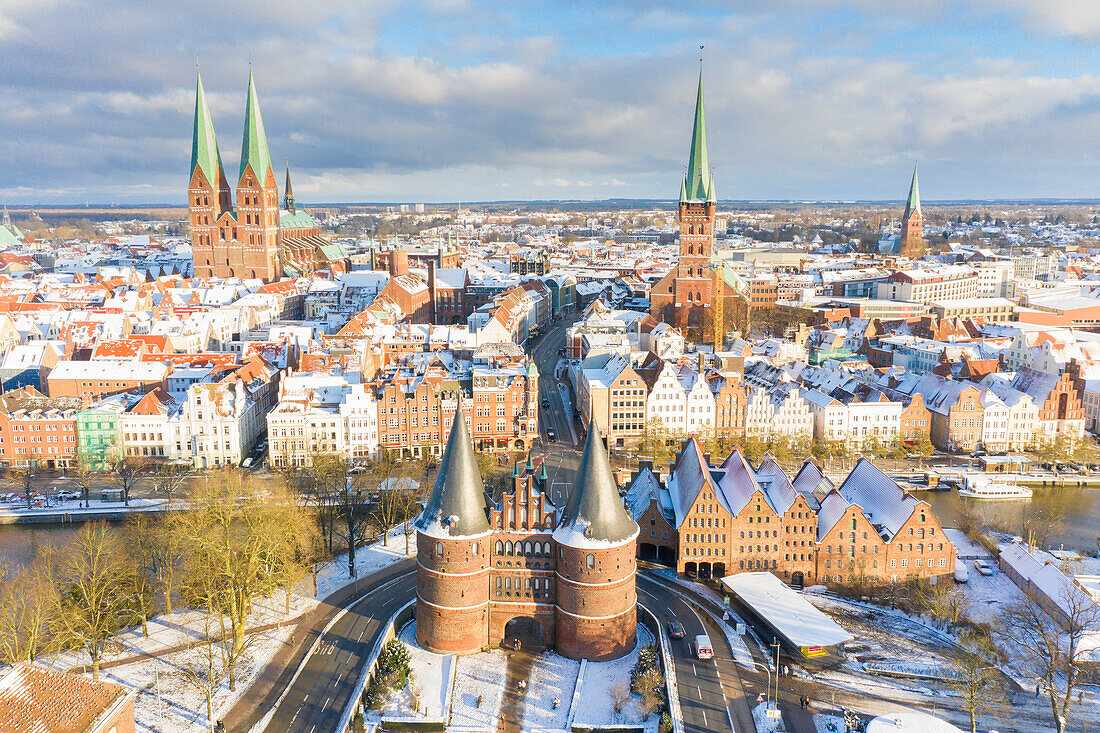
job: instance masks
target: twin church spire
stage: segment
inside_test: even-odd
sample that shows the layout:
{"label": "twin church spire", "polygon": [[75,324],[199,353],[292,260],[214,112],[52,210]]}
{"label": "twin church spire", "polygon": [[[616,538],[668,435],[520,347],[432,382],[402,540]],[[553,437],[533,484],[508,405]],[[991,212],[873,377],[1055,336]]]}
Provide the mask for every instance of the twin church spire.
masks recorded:
{"label": "twin church spire", "polygon": [[[270,153],[264,128],[252,73],[250,69],[245,112],[245,119],[239,175],[239,179],[244,177],[246,170],[250,166],[260,186],[265,186],[271,167]],[[212,186],[217,186],[218,171],[225,174],[200,74],[197,74],[196,99],[191,167],[192,172],[198,167]]]}

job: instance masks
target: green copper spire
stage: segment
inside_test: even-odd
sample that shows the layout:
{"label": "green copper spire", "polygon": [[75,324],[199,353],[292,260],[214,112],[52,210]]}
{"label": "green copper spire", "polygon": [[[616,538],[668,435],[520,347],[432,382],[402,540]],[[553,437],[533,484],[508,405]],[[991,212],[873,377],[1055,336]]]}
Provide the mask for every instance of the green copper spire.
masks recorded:
{"label": "green copper spire", "polygon": [[915,164],[903,218],[907,220],[913,213],[921,214],[921,207],[919,193],[917,171],[917,167]]}
{"label": "green copper spire", "polygon": [[270,158],[268,146],[261,116],[252,73],[250,68],[247,100],[246,105],[246,115],[239,176],[243,176],[246,166],[251,165],[260,185],[265,185],[267,172],[270,167]]}
{"label": "green copper spire", "polygon": [[706,137],[702,79],[701,70],[700,72],[694,124],[687,172],[681,191],[681,201],[710,201],[715,199],[710,198],[713,188],[709,171]]}
{"label": "green copper spire", "polygon": [[284,208],[291,214],[295,214],[295,203],[291,183],[289,167],[289,162],[287,162],[286,169],[286,175],[284,193]]}
{"label": "green copper spire", "polygon": [[217,191],[219,184],[217,171],[221,169],[221,161],[211,117],[206,103],[204,89],[201,79],[201,74],[197,74],[195,111],[191,165],[192,175],[196,166],[201,168],[209,184]]}

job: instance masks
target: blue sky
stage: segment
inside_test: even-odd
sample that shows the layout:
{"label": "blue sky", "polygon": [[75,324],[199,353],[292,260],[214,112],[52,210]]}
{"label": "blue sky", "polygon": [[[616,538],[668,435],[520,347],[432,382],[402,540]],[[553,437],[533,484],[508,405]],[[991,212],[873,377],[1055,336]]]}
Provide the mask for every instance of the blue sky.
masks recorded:
{"label": "blue sky", "polygon": [[823,0],[738,0],[684,3],[630,2],[475,2],[471,0],[342,0],[321,4],[281,1],[201,0],[177,4],[116,0],[105,14],[102,4],[69,0],[0,0],[0,92],[5,103],[0,120],[0,201],[11,203],[183,203],[188,172],[195,62],[199,58],[226,168],[237,169],[249,57],[253,62],[273,161],[292,163],[296,196],[303,201],[466,201],[516,199],[672,198],[677,194],[689,143],[699,44],[703,46],[710,159],[720,199],[901,199],[914,161],[919,161],[924,198],[1100,198],[1100,4],[1082,0],[928,0],[918,3]]}

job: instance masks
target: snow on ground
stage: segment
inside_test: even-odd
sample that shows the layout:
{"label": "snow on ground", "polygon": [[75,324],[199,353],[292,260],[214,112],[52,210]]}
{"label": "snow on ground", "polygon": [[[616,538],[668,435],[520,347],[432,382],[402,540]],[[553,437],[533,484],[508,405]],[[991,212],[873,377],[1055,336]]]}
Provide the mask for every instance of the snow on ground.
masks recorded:
{"label": "snow on ground", "polygon": [[[458,728],[484,728],[495,729],[499,722],[499,715],[506,676],[507,661],[505,652],[499,648],[486,652],[458,657],[456,664],[456,677],[451,703],[451,715],[448,725]],[[476,704],[479,695],[483,700],[479,709]]]}
{"label": "snow on ground", "polygon": [[[200,641],[204,634],[203,613],[184,608],[169,614],[163,614],[147,621],[149,637],[143,637],[140,625],[131,626],[116,635],[103,656],[103,662],[144,654],[152,654],[181,645]],[[253,612],[248,618],[248,627],[253,628],[288,621],[314,608],[317,600],[292,594],[290,616],[285,616],[285,596],[281,591],[269,597],[257,599],[253,605]],[[39,662],[63,670],[91,663],[86,653],[80,648],[62,653],[55,658],[40,659]],[[215,627],[210,633],[216,634],[220,631]]]}
{"label": "snow on ground", "polygon": [[656,731],[658,716],[652,715],[643,723],[640,696],[632,694],[620,713],[614,713],[610,692],[613,687],[620,684],[629,685],[630,671],[638,659],[640,648],[655,643],[652,634],[647,627],[639,625],[637,629],[638,643],[633,651],[617,660],[602,662],[588,662],[581,685],[579,706],[574,718],[574,726],[597,726],[628,723],[635,724],[641,723],[646,731]]}
{"label": "snow on ground", "polygon": [[[580,665],[580,661],[568,659],[552,652],[544,652],[534,659],[529,675],[527,688],[524,700],[525,707],[522,728],[526,730],[565,730],[567,725],[569,709],[577,682]],[[555,697],[559,699],[558,710],[553,710],[553,701]]]}
{"label": "snow on ground", "polygon": [[[991,553],[979,544],[972,542],[963,531],[956,529],[944,528],[944,533],[953,544],[956,550],[956,555],[960,560],[971,561],[978,558],[987,559],[992,557]],[[966,563],[971,571],[973,571],[972,563]]]}
{"label": "snow on ground", "polygon": [[785,728],[781,717],[771,717],[767,715],[768,710],[776,707],[771,703],[763,702],[756,705],[752,710],[754,722],[757,733],[783,733]]}
{"label": "snow on ground", "polygon": [[[200,652],[193,650],[102,671],[101,679],[129,686],[139,690],[134,707],[137,733],[196,733],[209,730],[206,715],[206,702],[201,692],[187,686],[179,677],[179,666]],[[246,693],[251,682],[283,644],[287,643],[290,631],[287,626],[262,632],[255,637],[247,659],[239,672],[235,691],[229,691],[227,682],[222,683],[214,697],[214,720],[230,709],[236,700]]]}
{"label": "snow on ground", "polygon": [[817,733],[837,733],[845,730],[845,723],[843,717],[820,714],[814,714],[813,719]]}
{"label": "snow on ground", "polygon": [[983,576],[971,566],[969,570],[969,578],[967,582],[957,586],[961,591],[966,602],[965,615],[975,622],[991,622],[1009,606],[1023,600],[1022,591],[994,564],[990,564],[994,571],[992,576]]}
{"label": "snow on ground", "polygon": [[166,500],[151,498],[132,498],[127,507],[123,501],[103,501],[90,498],[88,509],[82,506],[83,501],[75,500],[53,503],[49,506],[39,506],[28,509],[24,499],[16,499],[0,509],[0,517],[13,517],[61,515],[66,514],[81,515],[110,514],[121,512],[160,510]]}
{"label": "snow on ground", "polygon": [[[383,706],[381,713],[385,718],[420,718],[432,720],[441,720],[445,709],[451,668],[454,659],[453,655],[444,655],[428,652],[417,645],[415,635],[415,622],[410,622],[401,629],[398,637],[409,651],[412,678],[405,688],[391,694]],[[419,710],[414,710],[411,702],[413,689],[419,694],[420,704]]]}
{"label": "snow on ground", "polygon": [[[358,578],[373,573],[391,564],[416,555],[415,533],[409,538],[407,555],[406,553],[406,538],[403,526],[399,525],[388,532],[388,545],[381,541],[356,549],[356,567]],[[318,573],[318,598],[324,598],[355,580],[348,575],[348,553],[343,553],[335,558]],[[306,586],[311,596],[312,580],[308,579]]]}
{"label": "snow on ground", "polygon": [[[178,665],[195,651],[182,651],[154,660],[144,660],[101,671],[101,677],[140,689],[135,709],[138,731],[176,731],[205,730],[205,701],[199,693],[189,691],[178,679]],[[113,639],[104,655],[103,662],[161,651],[200,640],[204,634],[202,613],[184,608],[169,614],[163,614],[148,621],[149,638],[143,638],[140,625],[125,629]],[[285,594],[279,590],[269,597],[256,599],[248,623],[249,628],[290,621],[314,608],[319,600],[352,582],[347,573],[347,555],[343,554],[321,570],[318,576],[318,596],[313,595],[312,578],[307,577],[291,595],[290,616],[285,616]],[[245,692],[256,673],[264,667],[282,643],[289,638],[293,623],[257,633],[233,694],[225,687],[216,698],[216,710],[227,711],[235,699]],[[381,541],[356,550],[356,567],[361,577],[405,558],[405,537],[403,527],[391,529],[388,548]],[[90,663],[86,654],[80,649],[37,660],[42,664],[64,670]],[[154,690],[159,671],[160,693]],[[415,543],[410,543],[411,554],[415,556]]]}

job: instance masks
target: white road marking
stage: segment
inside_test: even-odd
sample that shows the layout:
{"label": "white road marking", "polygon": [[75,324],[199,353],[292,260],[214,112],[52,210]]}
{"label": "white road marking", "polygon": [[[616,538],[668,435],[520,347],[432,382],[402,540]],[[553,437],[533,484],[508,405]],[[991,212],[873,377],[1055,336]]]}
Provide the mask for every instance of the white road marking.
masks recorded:
{"label": "white road marking", "polygon": [[702,700],[701,691],[701,686],[700,688],[697,684],[697,696],[699,700]]}
{"label": "white road marking", "polygon": [[726,707],[727,716],[729,721],[730,729],[736,733],[736,729],[733,722],[731,712],[729,708],[730,707]]}
{"label": "white road marking", "polygon": [[702,713],[704,724],[704,726],[707,726],[708,724],[705,708],[700,708],[700,709]]}

